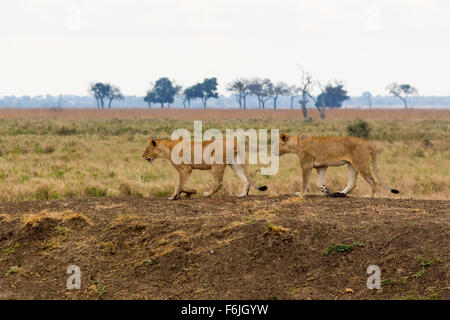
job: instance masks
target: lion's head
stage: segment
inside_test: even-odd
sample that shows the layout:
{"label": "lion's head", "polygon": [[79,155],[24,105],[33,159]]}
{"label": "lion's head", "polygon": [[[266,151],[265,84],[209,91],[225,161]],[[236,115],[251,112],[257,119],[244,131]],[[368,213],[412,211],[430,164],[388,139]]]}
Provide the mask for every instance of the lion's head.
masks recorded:
{"label": "lion's head", "polygon": [[141,156],[150,163],[155,159],[161,157],[161,150],[158,148],[159,140],[154,138],[150,138],[147,145],[144,154]]}
{"label": "lion's head", "polygon": [[297,138],[299,137],[294,136],[290,136],[284,133],[281,133],[279,137],[279,156],[289,153],[295,152],[297,147]]}

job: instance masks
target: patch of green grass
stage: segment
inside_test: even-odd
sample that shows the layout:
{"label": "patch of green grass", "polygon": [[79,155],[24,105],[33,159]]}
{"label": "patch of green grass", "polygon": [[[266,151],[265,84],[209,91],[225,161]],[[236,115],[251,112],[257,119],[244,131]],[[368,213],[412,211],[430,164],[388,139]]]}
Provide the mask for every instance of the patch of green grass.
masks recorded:
{"label": "patch of green grass", "polygon": [[158,180],[162,177],[159,175],[154,174],[150,172],[142,174],[140,176],[141,181],[145,183],[148,182]]}
{"label": "patch of green grass", "polygon": [[418,271],[415,275],[414,273],[414,278],[419,279],[423,277],[425,273],[426,272],[424,267],[423,266],[422,270]]}
{"label": "patch of green grass", "polygon": [[104,189],[94,186],[89,186],[85,188],[84,192],[86,196],[93,197],[106,197],[108,193],[106,188]]}
{"label": "patch of green grass", "polygon": [[159,190],[155,192],[154,196],[157,197],[167,197],[171,195],[171,191],[167,190]]}
{"label": "patch of green grass", "polygon": [[392,285],[396,283],[395,280],[388,278],[383,279],[381,280],[381,284],[385,286],[388,285]]}
{"label": "patch of green grass", "polygon": [[11,275],[12,274],[17,273],[17,269],[16,267],[12,267],[5,273],[5,277],[7,277]]}
{"label": "patch of green grass", "polygon": [[415,300],[416,298],[416,292],[409,292],[405,297],[404,295],[403,300]]}
{"label": "patch of green grass", "polygon": [[419,256],[416,258],[419,263],[420,263],[423,268],[428,267],[434,265],[437,261],[437,260],[433,254],[429,251],[428,250],[425,256]]}
{"label": "patch of green grass", "polygon": [[65,236],[72,231],[70,230],[72,229],[68,229],[70,228],[63,226],[59,226],[59,225],[55,227],[56,232],[59,234],[63,234]]}
{"label": "patch of green grass", "polygon": [[334,244],[330,246],[326,249],[324,250],[324,254],[327,255],[334,253],[340,253],[352,251],[355,246],[363,247],[366,245],[365,244],[358,241],[355,242],[347,245],[347,244],[340,243],[338,244]]}
{"label": "patch of green grass", "polygon": [[3,249],[3,253],[4,255],[8,255],[14,253],[17,248],[20,247],[20,244],[15,244],[13,247],[9,248]]}
{"label": "patch of green grass", "polygon": [[143,262],[147,265],[153,265],[154,261],[152,259],[148,259]]}
{"label": "patch of green grass", "polygon": [[107,286],[103,286],[102,288],[98,289],[97,290],[97,295],[100,297],[106,293],[107,293]]}

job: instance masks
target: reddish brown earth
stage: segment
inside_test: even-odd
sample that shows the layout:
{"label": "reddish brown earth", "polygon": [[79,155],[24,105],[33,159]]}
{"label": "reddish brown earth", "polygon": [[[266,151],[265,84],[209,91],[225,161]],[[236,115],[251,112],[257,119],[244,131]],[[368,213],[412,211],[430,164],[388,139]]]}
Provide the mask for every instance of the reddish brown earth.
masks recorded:
{"label": "reddish brown earth", "polygon": [[[228,197],[184,199],[175,202],[157,198],[95,198],[67,200],[0,203],[0,299],[275,299],[450,299],[449,267],[450,263],[450,201],[432,201],[346,198],[334,199],[316,196],[304,199],[282,196],[274,197],[252,196],[245,199]],[[381,290],[368,290],[366,269],[372,263],[381,267],[383,283]],[[66,290],[67,267],[74,264],[81,268],[81,290]],[[338,244],[354,245],[345,252],[324,253],[329,247]]]}
{"label": "reddish brown earth", "polygon": [[[22,108],[0,108],[0,119],[111,119],[166,119],[190,121],[199,120],[229,120],[260,119],[283,120],[302,119],[303,115],[301,109],[276,109],[278,110],[268,109],[263,110],[257,109],[183,109],[178,108],[166,109],[124,108],[105,109],[83,108],[66,108],[62,109],[48,108],[38,108],[34,109]],[[450,119],[450,109],[375,109],[371,110],[367,109],[341,109],[335,108],[326,110],[326,119],[352,119],[356,118],[367,119],[409,120],[418,119],[436,119],[445,120]],[[319,112],[314,109],[308,109],[308,116],[316,119],[320,118]]]}

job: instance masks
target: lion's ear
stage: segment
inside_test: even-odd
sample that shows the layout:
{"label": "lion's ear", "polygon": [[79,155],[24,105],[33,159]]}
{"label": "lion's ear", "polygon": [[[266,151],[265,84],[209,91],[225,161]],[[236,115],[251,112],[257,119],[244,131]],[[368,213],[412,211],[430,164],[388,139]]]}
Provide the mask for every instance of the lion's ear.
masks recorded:
{"label": "lion's ear", "polygon": [[284,133],[281,133],[280,135],[280,139],[284,142],[286,142],[288,138],[288,135]]}
{"label": "lion's ear", "polygon": [[155,139],[151,139],[151,143],[153,147],[156,147],[157,144]]}
{"label": "lion's ear", "polygon": [[302,143],[310,142],[312,139],[312,137],[308,134],[302,134],[301,136],[300,134],[299,141]]}

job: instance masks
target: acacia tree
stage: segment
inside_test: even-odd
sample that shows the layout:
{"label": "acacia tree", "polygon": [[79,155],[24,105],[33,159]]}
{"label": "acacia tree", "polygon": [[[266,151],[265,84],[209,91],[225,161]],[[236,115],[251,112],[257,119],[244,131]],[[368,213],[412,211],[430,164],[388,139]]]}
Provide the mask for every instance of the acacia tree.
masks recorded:
{"label": "acacia tree", "polygon": [[104,108],[104,100],[107,96],[110,89],[110,85],[106,83],[96,82],[98,83],[91,83],[89,89],[89,93],[93,95],[95,97],[97,105],[97,108]]}
{"label": "acacia tree", "polygon": [[409,108],[408,107],[407,102],[407,97],[410,95],[418,94],[418,92],[417,88],[411,86],[411,85],[407,84],[403,84],[391,83],[387,88],[390,94],[394,95],[394,96],[399,98],[404,104],[405,109]]}
{"label": "acacia tree", "polygon": [[250,93],[249,86],[248,88],[249,81],[245,79],[237,79],[228,84],[227,89],[228,91],[232,92],[235,96],[240,108],[242,108],[246,109],[246,99],[247,97]]}
{"label": "acacia tree", "polygon": [[288,94],[290,93],[290,89],[288,85],[284,82],[280,82],[273,86],[271,91],[273,100],[273,105],[274,109],[277,109],[277,101],[279,96],[283,96]]}
{"label": "acacia tree", "polygon": [[362,97],[363,97],[367,100],[369,107],[370,111],[372,108],[372,94],[368,91],[362,93]]}
{"label": "acacia tree", "polygon": [[108,99],[109,97],[108,108],[111,108],[112,101],[115,100],[123,100],[124,98],[119,88],[115,86],[110,85],[107,94]]}
{"label": "acacia tree", "polygon": [[344,84],[339,81],[335,80],[327,84],[323,89],[319,82],[318,85],[321,89],[321,93],[317,97],[315,100],[315,104],[319,111],[321,119],[325,119],[325,108],[339,108],[342,106],[342,102],[350,98],[349,97],[346,90],[344,90]]}
{"label": "acacia tree", "polygon": [[90,85],[89,92],[95,97],[97,104],[97,108],[105,108],[105,100],[109,101],[108,102],[108,108],[111,108],[112,100],[120,100],[124,99],[124,97],[117,86],[114,86],[108,83],[97,82]]}
{"label": "acacia tree", "polygon": [[218,95],[217,88],[218,85],[217,80],[214,76],[213,78],[205,78],[203,82],[197,84],[195,89],[199,94],[203,104],[203,107],[206,108],[207,100],[211,98],[213,98],[218,99]]}
{"label": "acacia tree", "polygon": [[321,94],[316,98],[320,101],[322,100],[325,107],[332,108],[338,108],[342,107],[342,102],[349,99],[349,98],[342,82],[336,80],[327,84]]}
{"label": "acacia tree", "polygon": [[[300,83],[299,91],[301,95],[301,99],[300,102],[303,115],[304,119],[308,119],[308,111],[306,106],[309,101],[308,97],[312,97],[311,91],[312,91],[314,86],[314,82],[312,76],[307,72],[306,72],[300,67],[301,72]],[[312,98],[315,103],[316,101]]]}
{"label": "acacia tree", "polygon": [[294,105],[294,103],[295,99],[299,96],[300,92],[301,92],[299,87],[295,85],[293,85],[288,88],[288,92],[290,96],[290,108],[293,109]]}
{"label": "acacia tree", "polygon": [[324,99],[319,99],[319,97],[322,93],[323,95],[324,90],[321,84],[317,80],[316,85],[319,89],[320,88],[321,93],[316,96],[312,93],[312,86],[310,91],[307,92],[308,97],[312,99],[314,103],[314,105],[317,109],[319,111],[320,117],[321,119],[325,119],[325,108]]}
{"label": "acacia tree", "polygon": [[187,101],[187,103],[189,108],[191,108],[191,100],[198,99],[196,98],[201,98],[202,94],[202,92],[200,86],[197,84],[190,87],[186,88],[183,92],[184,99],[183,100],[185,105]]}
{"label": "acacia tree", "polygon": [[182,88],[181,86],[177,85],[174,84],[173,86],[175,94],[174,92],[172,101],[167,103],[167,107],[170,108],[170,103],[173,103],[175,99],[176,96],[179,96],[180,92],[181,92]]}
{"label": "acacia tree", "polygon": [[144,101],[148,103],[149,108],[151,109],[152,105],[152,103],[156,101],[156,97],[155,93],[151,90],[148,90],[144,98]]}
{"label": "acacia tree", "polygon": [[272,82],[268,79],[263,79],[255,78],[250,81],[250,82],[248,86],[250,93],[251,94],[257,97],[258,103],[258,108],[261,109],[265,109],[265,104],[268,100],[272,98],[273,92],[273,86]]}
{"label": "acacia tree", "polygon": [[267,78],[262,81],[262,91],[260,96],[262,109],[265,109],[265,103],[274,97],[274,86],[270,79],[267,79]]}
{"label": "acacia tree", "polygon": [[151,103],[160,103],[161,109],[164,108],[164,103],[167,103],[168,108],[173,101],[174,103],[174,98],[180,89],[180,87],[172,85],[172,81],[165,77],[162,77],[156,81],[153,87],[148,91],[146,96],[144,97],[144,101],[146,101],[151,108]]}

